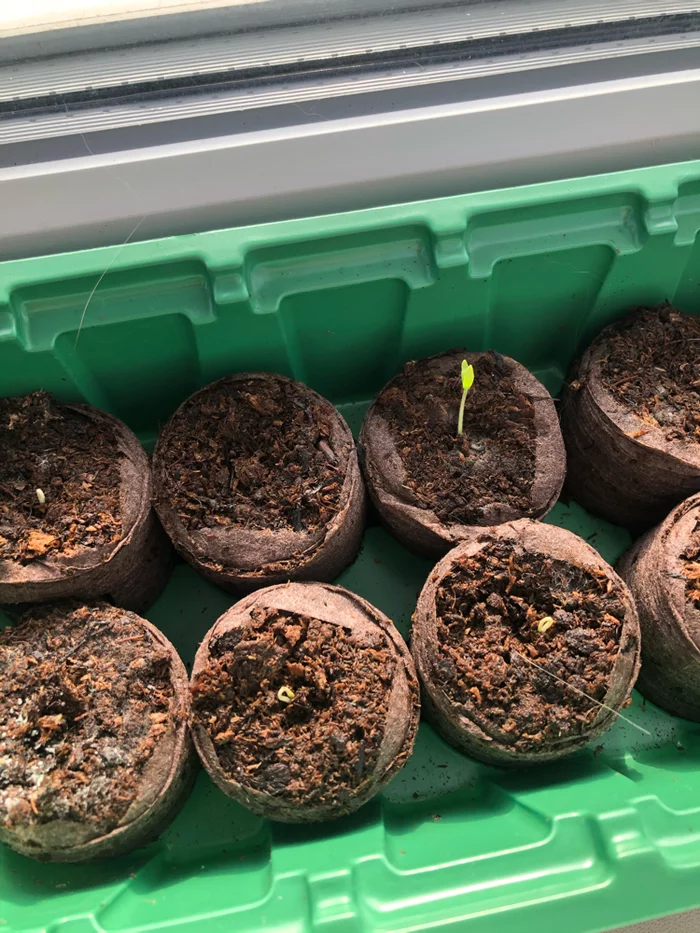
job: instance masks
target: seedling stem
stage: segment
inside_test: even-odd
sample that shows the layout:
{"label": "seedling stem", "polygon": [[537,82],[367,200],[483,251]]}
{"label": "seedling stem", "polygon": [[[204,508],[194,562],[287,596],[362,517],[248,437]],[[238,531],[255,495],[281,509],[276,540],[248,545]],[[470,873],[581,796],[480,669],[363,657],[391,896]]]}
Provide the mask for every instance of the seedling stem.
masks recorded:
{"label": "seedling stem", "polygon": [[463,390],[459,411],[457,432],[459,437],[464,434],[463,428],[465,404],[468,393],[474,382],[474,370],[472,365],[463,359],[461,366],[461,375]]}

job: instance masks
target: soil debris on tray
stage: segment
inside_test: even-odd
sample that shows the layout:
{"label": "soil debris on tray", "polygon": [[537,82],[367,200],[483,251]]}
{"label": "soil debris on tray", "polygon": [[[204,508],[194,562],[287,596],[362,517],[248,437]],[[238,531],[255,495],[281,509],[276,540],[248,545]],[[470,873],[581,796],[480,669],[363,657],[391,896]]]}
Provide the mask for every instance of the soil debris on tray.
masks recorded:
{"label": "soil debris on tray", "polygon": [[485,507],[492,503],[506,503],[528,515],[531,505],[530,496],[536,468],[536,437],[534,405],[528,396],[517,389],[507,361],[492,351],[480,356],[475,366],[475,380],[470,390],[464,412],[464,434],[457,436],[458,411],[462,388],[460,368],[455,366],[454,375],[448,376],[432,373],[421,378],[421,370],[409,364],[376,399],[376,406],[387,425],[406,472],[405,484],[411,491],[420,507],[432,510],[439,520],[447,524],[479,525]]}
{"label": "soil debris on tray", "polygon": [[315,531],[327,524],[340,509],[344,475],[329,442],[332,432],[326,411],[287,380],[252,380],[232,382],[224,388],[216,382],[210,391],[197,392],[194,404],[182,406],[161,454],[169,482],[171,501],[189,531],[236,524],[251,529],[283,529]]}
{"label": "soil debris on tray", "polygon": [[17,398],[0,399],[0,559],[26,563],[55,555],[69,556],[83,548],[107,548],[120,540],[122,529],[120,510],[120,453],[116,436],[106,425],[100,425],[78,412],[59,404],[44,391]]}
{"label": "soil debris on tray", "polygon": [[365,782],[375,769],[384,733],[389,698],[396,661],[378,634],[374,644],[359,644],[348,629],[300,614],[267,607],[253,609],[249,626],[233,629],[211,641],[209,662],[193,681],[193,718],[209,732],[223,770],[242,786],[309,807],[344,804],[352,790]]}
{"label": "soil debris on tray", "polygon": [[93,825],[96,836],[115,827],[137,797],[140,777],[172,719],[173,686],[170,678],[170,657],[132,613],[104,605],[96,608],[79,607],[70,612],[49,608],[34,610],[31,617],[15,628],[6,628],[0,635],[0,824],[10,831],[16,823],[42,824],[60,820]]}
{"label": "soil debris on tray", "polygon": [[625,610],[605,572],[598,572],[502,542],[490,544],[471,557],[462,558],[438,587],[436,609],[440,655],[436,670],[436,680],[453,703],[469,707],[472,719],[488,734],[498,736],[513,752],[533,751],[572,734],[580,734],[601,710],[618,653]]}
{"label": "soil debris on tray", "polygon": [[684,314],[667,305],[656,308],[642,309],[615,326],[607,337],[608,355],[600,364],[601,381],[619,402],[627,406],[645,423],[662,429],[666,439],[700,443],[700,369],[697,364],[700,354],[700,318]]}

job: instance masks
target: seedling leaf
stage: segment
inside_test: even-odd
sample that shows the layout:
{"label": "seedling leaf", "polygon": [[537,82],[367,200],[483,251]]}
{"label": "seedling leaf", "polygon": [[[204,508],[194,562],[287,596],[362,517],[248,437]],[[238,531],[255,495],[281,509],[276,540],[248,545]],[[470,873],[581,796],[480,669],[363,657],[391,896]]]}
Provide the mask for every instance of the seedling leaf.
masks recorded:
{"label": "seedling leaf", "polygon": [[474,382],[474,367],[465,360],[463,360],[461,367],[462,388],[467,391],[471,388]]}

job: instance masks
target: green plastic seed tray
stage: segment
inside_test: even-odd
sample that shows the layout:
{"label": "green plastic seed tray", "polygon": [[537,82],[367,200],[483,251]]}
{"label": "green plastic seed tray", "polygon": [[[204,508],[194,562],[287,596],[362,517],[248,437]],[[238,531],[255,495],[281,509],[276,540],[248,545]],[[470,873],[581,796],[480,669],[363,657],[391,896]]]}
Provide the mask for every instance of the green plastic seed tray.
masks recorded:
{"label": "green plastic seed tray", "polygon": [[[270,370],[292,375],[333,400],[357,431],[369,400],[403,362],[456,346],[496,349],[523,362],[556,394],[575,351],[630,306],[670,300],[689,313],[700,309],[700,162],[689,163],[39,258],[0,263],[0,396],[44,388],[62,400],[85,400],[123,418],[150,448],[161,424],[194,389],[232,371]],[[561,763],[509,774],[481,766],[453,751],[423,723],[413,757],[384,793],[352,817],[308,828],[269,824],[224,797],[202,773],[185,809],[158,841],[126,858],[87,866],[39,864],[4,849],[0,852],[0,932],[133,933],[146,930],[209,933],[348,933],[420,930],[433,927],[490,933],[588,933],[700,906],[700,725],[671,718],[635,693],[627,714],[644,732],[622,721],[592,746]],[[375,603],[408,635],[412,609],[431,564],[406,552],[374,521],[367,529],[361,554],[337,581]],[[201,637],[233,600],[181,563],[148,617],[166,633],[189,665]],[[627,532],[596,519],[572,502],[560,501],[547,520],[578,532],[612,562],[630,542]],[[83,317],[87,298],[106,269]]]}

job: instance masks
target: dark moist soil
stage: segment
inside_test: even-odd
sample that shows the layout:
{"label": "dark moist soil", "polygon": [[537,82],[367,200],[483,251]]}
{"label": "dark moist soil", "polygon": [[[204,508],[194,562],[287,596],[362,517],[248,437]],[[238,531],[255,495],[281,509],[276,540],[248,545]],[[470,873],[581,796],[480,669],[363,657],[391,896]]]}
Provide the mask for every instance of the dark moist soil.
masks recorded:
{"label": "dark moist soil", "polygon": [[696,522],[695,528],[691,536],[690,543],[681,556],[682,571],[687,578],[686,589],[686,599],[694,604],[695,608],[700,609],[700,522]]}
{"label": "dark moist soil", "polygon": [[[84,416],[60,405],[44,391],[18,398],[0,399],[0,559],[18,561],[24,563],[54,555],[70,556],[82,548],[106,547],[120,540],[122,530],[120,512],[120,453],[115,435]],[[40,504],[36,489],[44,492],[45,504]]]}
{"label": "dark moist soil", "polygon": [[342,466],[329,444],[332,429],[326,411],[286,382],[252,380],[210,390],[182,409],[162,455],[170,480],[171,500],[188,530],[194,531],[204,527],[238,525],[253,529],[286,529],[313,531],[328,524],[339,510],[344,476]]}
{"label": "dark moist soil", "polygon": [[600,376],[603,384],[619,402],[631,409],[648,426],[663,428],[666,439],[700,443],[700,369],[697,364],[700,354],[700,318],[682,314],[669,306],[641,310],[622,321],[615,334],[607,338],[608,356],[600,365]]}
{"label": "dark moist soil", "polygon": [[[617,655],[625,609],[602,570],[599,574],[565,562],[525,552],[511,544],[497,543],[464,560],[441,584],[437,596],[438,636],[441,652],[436,679],[454,703],[467,706],[478,724],[517,751],[536,750],[550,742],[580,733],[601,709],[569,686],[603,702]],[[555,621],[543,632],[538,631],[538,622],[549,616]]]}
{"label": "dark moist soil", "polygon": [[[375,645],[359,645],[347,629],[301,615],[270,609],[254,609],[250,626],[231,630],[212,643],[210,662],[194,681],[193,698],[195,720],[206,729],[214,742],[221,766],[229,776],[243,786],[309,807],[343,803],[352,791],[373,773],[383,738],[395,660],[378,632]],[[278,699],[279,689],[288,686],[295,697],[287,704]]]}
{"label": "dark moist soil", "polygon": [[409,365],[378,398],[377,405],[400,455],[407,475],[405,484],[415,495],[420,507],[432,510],[440,521],[449,524],[479,524],[483,507],[496,502],[507,503],[526,514],[530,506],[529,496],[535,475],[536,436],[533,404],[527,396],[516,390],[509,366],[500,355],[492,353],[481,358],[475,366],[475,380],[466,400],[463,435],[457,436],[458,413],[462,392],[460,367],[456,365],[454,375],[449,377],[424,375],[419,368]]}
{"label": "dark moist soil", "polygon": [[110,607],[95,609],[80,608],[68,614],[63,610],[36,611],[26,623],[0,632],[0,822],[8,828],[17,823],[45,823],[58,818],[91,824],[106,831],[116,825],[136,798],[138,780],[160,737],[167,731],[173,694],[168,655],[129,613]]}

